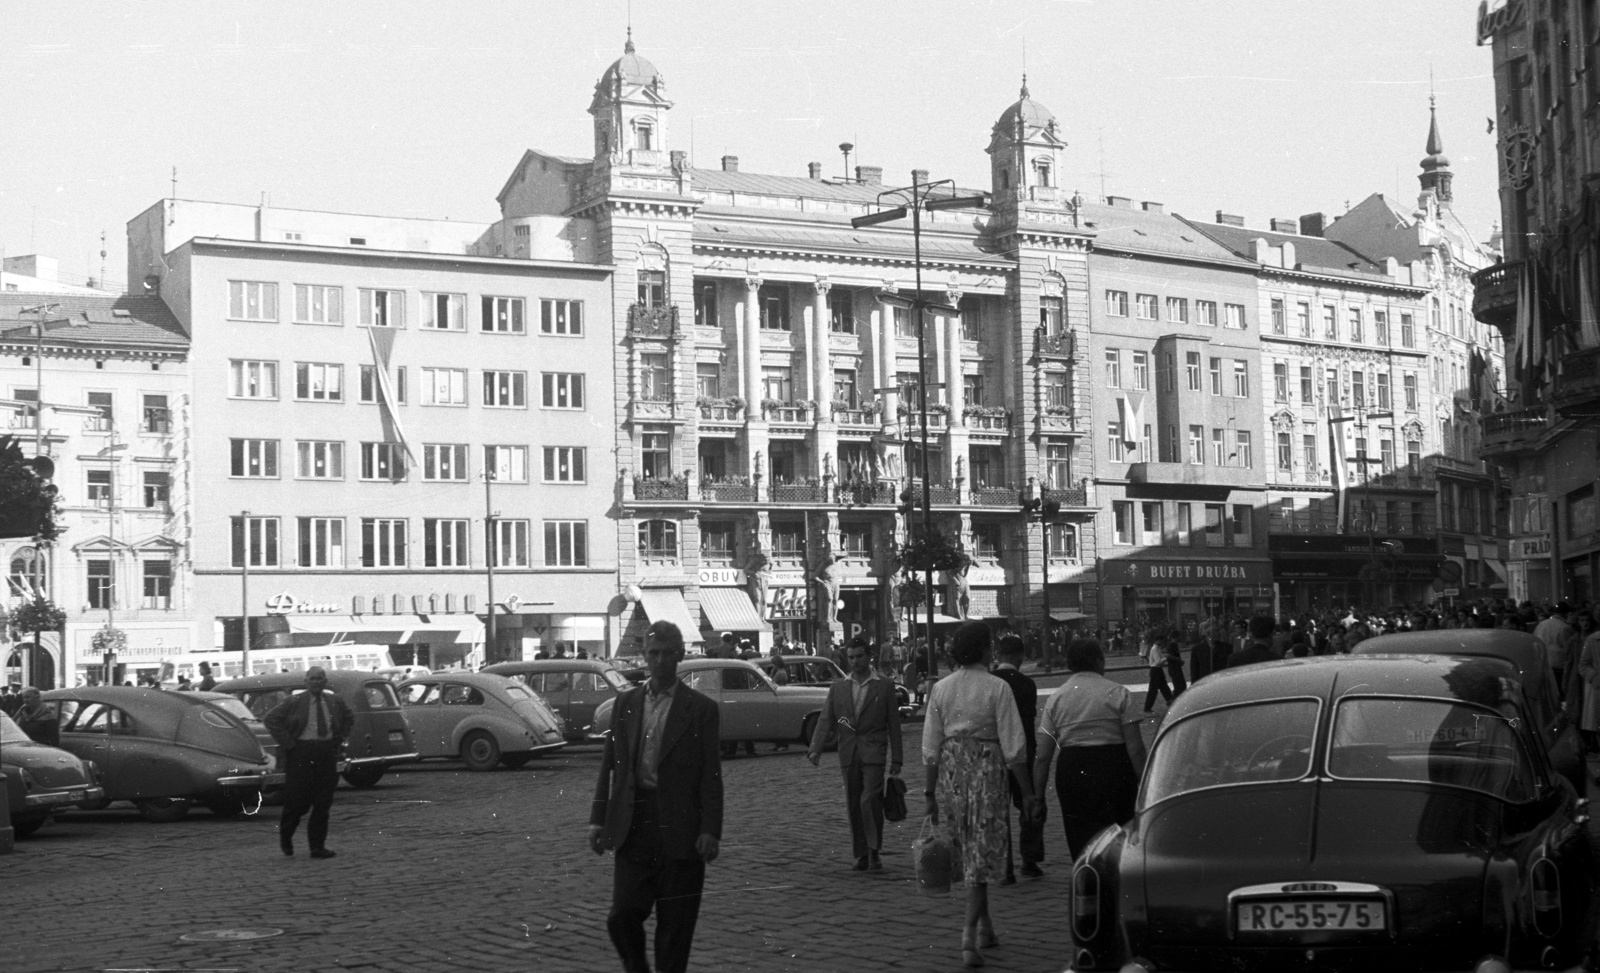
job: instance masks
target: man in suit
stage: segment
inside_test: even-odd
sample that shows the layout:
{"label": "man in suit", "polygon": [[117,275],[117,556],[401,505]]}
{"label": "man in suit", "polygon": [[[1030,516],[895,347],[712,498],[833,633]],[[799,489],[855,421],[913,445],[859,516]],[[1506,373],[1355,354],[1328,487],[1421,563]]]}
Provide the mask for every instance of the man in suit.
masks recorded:
{"label": "man in suit", "polygon": [[335,694],[328,692],[326,671],[314,666],[306,672],[306,691],[290,697],[266,714],[262,721],[279,745],[286,767],[285,797],[280,820],[280,848],[286,857],[294,854],[293,837],[302,816],[310,812],[307,834],[311,858],[324,859],[336,856],[326,845],[330,809],[337,782],[339,753],[353,725],[353,715],[347,704]]}
{"label": "man in suit", "polygon": [[855,861],[854,870],[882,870],[879,852],[882,843],[884,774],[886,761],[891,775],[899,775],[903,764],[900,716],[892,683],[877,673],[869,645],[858,635],[845,650],[850,674],[833,682],[809,744],[808,758],[814,766],[819,765],[822,749],[831,732],[836,733],[841,770],[843,774]]}
{"label": "man in suit", "polygon": [[[1020,718],[1026,732],[1028,766],[1032,767],[1036,754],[1035,732],[1037,727],[1038,689],[1035,680],[1019,671],[1025,655],[1025,646],[1021,638],[1012,633],[999,639],[996,651],[997,665],[992,674],[1007,683],[1014,696]],[[1045,819],[1024,812],[1020,816],[1019,856],[1022,860],[1021,874],[1032,879],[1044,874],[1038,864],[1043,858]],[[1023,796],[1014,779],[1008,778],[1013,805],[1020,811],[1024,811]],[[1001,884],[1015,884],[1012,849],[1008,844],[1006,875]]]}
{"label": "man in suit", "polygon": [[686,970],[699,910],[706,865],[717,858],[722,829],[723,797],[719,755],[719,705],[677,680],[676,670],[685,653],[681,631],[671,622],[657,621],[647,631],[644,655],[651,676],[644,685],[625,690],[617,699],[612,730],[605,743],[591,814],[588,840],[596,855],[615,850],[613,898],[606,926],[627,973],[650,973],[643,924],[654,908],[657,915],[654,946],[657,973],[682,973]]}

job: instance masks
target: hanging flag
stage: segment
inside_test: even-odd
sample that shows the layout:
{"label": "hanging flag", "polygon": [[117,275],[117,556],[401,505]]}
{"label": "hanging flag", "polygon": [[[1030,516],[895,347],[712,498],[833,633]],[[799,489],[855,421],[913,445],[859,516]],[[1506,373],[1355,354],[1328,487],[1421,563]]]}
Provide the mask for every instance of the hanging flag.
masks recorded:
{"label": "hanging flag", "polygon": [[1130,449],[1136,448],[1140,444],[1143,425],[1142,409],[1126,396],[1119,396],[1117,402],[1123,442]]}
{"label": "hanging flag", "polygon": [[416,458],[404,434],[396,407],[398,399],[390,373],[390,360],[395,332],[388,328],[368,327],[368,335],[373,355],[374,369],[380,401],[380,413],[385,443],[400,443],[414,465]]}
{"label": "hanging flag", "polygon": [[1328,425],[1330,469],[1336,503],[1335,533],[1343,533],[1346,529],[1347,496],[1345,487],[1348,481],[1345,442],[1342,418],[1342,408],[1337,404],[1330,404],[1328,408]]}

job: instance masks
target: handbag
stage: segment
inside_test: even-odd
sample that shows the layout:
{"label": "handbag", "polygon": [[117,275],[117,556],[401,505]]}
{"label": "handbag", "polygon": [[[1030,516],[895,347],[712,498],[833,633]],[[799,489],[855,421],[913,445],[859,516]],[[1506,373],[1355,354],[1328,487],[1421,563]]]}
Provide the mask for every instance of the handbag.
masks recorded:
{"label": "handbag", "polygon": [[935,895],[948,894],[951,884],[952,860],[953,856],[951,843],[933,823],[931,817],[925,815],[917,839],[912,842],[912,856],[919,890],[926,894]]}
{"label": "handbag", "polygon": [[885,779],[884,790],[882,799],[883,813],[885,821],[896,822],[904,821],[908,814],[906,798],[907,788],[903,779],[897,776],[890,776]]}

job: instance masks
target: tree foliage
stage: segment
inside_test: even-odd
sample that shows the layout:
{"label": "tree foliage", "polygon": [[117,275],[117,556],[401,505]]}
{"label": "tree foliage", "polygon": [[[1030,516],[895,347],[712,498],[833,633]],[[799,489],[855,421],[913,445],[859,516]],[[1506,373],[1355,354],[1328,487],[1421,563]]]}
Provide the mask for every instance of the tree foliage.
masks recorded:
{"label": "tree foliage", "polygon": [[32,537],[41,542],[53,541],[61,531],[57,518],[60,512],[59,494],[56,487],[40,475],[23,451],[21,443],[13,436],[0,436],[0,537]]}
{"label": "tree foliage", "polygon": [[47,598],[37,597],[20,604],[9,612],[8,621],[14,630],[24,632],[59,631],[66,621],[66,612]]}
{"label": "tree foliage", "polygon": [[902,568],[909,572],[942,571],[958,571],[971,565],[971,560],[957,542],[936,527],[930,527],[928,531],[914,530],[905,544],[901,545],[899,552],[899,561]]}

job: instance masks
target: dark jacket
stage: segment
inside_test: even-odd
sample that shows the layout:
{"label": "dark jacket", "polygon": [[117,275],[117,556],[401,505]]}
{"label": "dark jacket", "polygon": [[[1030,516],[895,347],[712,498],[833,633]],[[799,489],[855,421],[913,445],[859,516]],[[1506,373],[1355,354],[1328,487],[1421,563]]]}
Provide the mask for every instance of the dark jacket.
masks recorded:
{"label": "dark jacket", "polygon": [[[308,691],[299,693],[281,703],[263,717],[262,721],[285,754],[294,749],[311,716],[311,706],[312,694]],[[353,714],[348,705],[336,694],[324,689],[322,696],[331,721],[330,736],[337,742],[343,742],[348,736],[353,725]]]}
{"label": "dark jacket", "polygon": [[1281,654],[1275,652],[1267,642],[1254,642],[1238,653],[1233,653],[1226,664],[1230,668],[1271,661],[1277,661],[1282,658]]}
{"label": "dark jacket", "polygon": [[1035,754],[1036,742],[1035,733],[1037,726],[1038,692],[1037,685],[1034,679],[1013,668],[998,668],[991,673],[1006,683],[1014,695],[1019,715],[1027,736],[1027,750],[1030,768]]}
{"label": "dark jacket", "polygon": [[[689,860],[697,856],[696,842],[701,833],[722,839],[723,799],[719,749],[720,715],[718,704],[680,682],[677,686],[661,740],[657,773],[657,800],[663,857]],[[612,730],[605,743],[589,823],[603,827],[602,842],[605,848],[619,849],[628,837],[635,800],[637,754],[641,739],[646,684],[623,691],[617,699]]]}
{"label": "dark jacket", "polygon": [[13,717],[19,728],[33,741],[54,747],[60,747],[59,723],[56,712],[53,708],[41,705],[34,710],[30,710],[24,706],[19,706]]}
{"label": "dark jacket", "polygon": [[853,678],[847,675],[832,682],[824,707],[809,742],[809,751],[820,756],[829,734],[836,734],[840,762],[843,767],[858,757],[866,765],[902,764],[903,746],[898,705],[893,682],[880,676],[869,681],[861,713],[856,713],[851,683]]}

